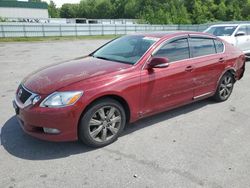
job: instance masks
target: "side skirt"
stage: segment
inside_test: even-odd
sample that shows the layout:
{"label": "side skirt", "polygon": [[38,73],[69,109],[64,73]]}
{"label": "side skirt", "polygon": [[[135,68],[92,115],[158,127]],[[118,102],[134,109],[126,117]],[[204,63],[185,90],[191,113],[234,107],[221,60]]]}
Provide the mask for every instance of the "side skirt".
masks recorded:
{"label": "side skirt", "polygon": [[193,100],[195,100],[206,97],[213,94],[215,92],[212,91],[210,92],[208,92],[197,96],[193,97]]}

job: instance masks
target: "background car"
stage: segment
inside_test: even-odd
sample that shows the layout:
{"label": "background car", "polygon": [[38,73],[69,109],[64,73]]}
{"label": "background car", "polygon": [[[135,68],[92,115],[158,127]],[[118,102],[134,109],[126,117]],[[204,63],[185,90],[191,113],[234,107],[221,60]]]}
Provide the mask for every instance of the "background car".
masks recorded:
{"label": "background car", "polygon": [[240,50],[216,37],[204,33],[188,32],[171,32],[165,33],[136,34],[120,37],[106,44],[88,56],[48,67],[37,71],[24,79],[17,90],[15,99],[13,103],[20,124],[25,132],[38,138],[53,141],[70,141],[81,139],[85,144],[95,147],[102,147],[115,141],[122,132],[126,123],[130,123],[145,117],[203,99],[211,97],[220,102],[228,99],[232,92],[234,83],[243,76],[245,63],[245,56]]}
{"label": "background car", "polygon": [[229,43],[237,47],[243,51],[249,59],[250,55],[250,24],[220,24],[218,25],[213,25],[206,29],[204,32],[207,33],[217,36],[223,39]]}

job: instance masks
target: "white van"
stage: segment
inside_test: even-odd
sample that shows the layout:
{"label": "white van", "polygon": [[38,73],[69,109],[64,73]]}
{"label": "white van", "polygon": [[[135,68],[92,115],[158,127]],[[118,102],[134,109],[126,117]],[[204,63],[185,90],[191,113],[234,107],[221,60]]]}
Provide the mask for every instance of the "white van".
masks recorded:
{"label": "white van", "polygon": [[208,33],[217,36],[220,38],[221,38],[235,46],[241,49],[246,55],[246,56],[250,57],[250,24],[221,24],[217,25],[213,25],[211,26],[203,32]]}

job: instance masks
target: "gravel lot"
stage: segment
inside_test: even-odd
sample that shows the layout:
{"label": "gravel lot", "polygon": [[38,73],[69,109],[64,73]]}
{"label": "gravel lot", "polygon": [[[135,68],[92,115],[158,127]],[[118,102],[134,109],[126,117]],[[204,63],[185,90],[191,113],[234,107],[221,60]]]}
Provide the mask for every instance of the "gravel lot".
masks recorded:
{"label": "gravel lot", "polygon": [[79,142],[61,143],[54,143],[37,140],[23,133],[15,118],[11,102],[17,87],[23,77],[34,70],[47,65],[87,54],[108,40],[80,40],[78,41],[38,42],[30,43],[0,43],[0,128],[1,132],[0,157],[0,187],[84,187],[137,187],[211,187],[215,188],[224,187],[250,187],[250,83],[250,62],[246,67],[245,77],[235,85],[234,91],[230,99],[223,103],[216,103],[206,100],[141,120],[127,127],[124,134],[113,144],[101,149],[94,149],[88,148]]}

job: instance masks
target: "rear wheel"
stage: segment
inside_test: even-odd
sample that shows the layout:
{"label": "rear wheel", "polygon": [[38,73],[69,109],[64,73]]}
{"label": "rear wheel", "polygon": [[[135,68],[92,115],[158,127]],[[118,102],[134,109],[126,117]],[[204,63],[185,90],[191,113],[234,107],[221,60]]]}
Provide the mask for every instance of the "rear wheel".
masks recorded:
{"label": "rear wheel", "polygon": [[227,72],[228,73],[225,73],[222,77],[220,81],[216,92],[214,96],[214,99],[219,102],[226,101],[230,96],[233,90],[234,83],[235,81],[233,75],[231,73]]}
{"label": "rear wheel", "polygon": [[115,141],[119,136],[123,130],[126,122],[126,116],[123,108],[121,104],[115,100],[111,99],[104,99],[98,101],[91,105],[91,106],[86,112],[83,116],[80,123],[79,132],[80,139],[87,145],[94,147],[101,147],[109,144]]}

